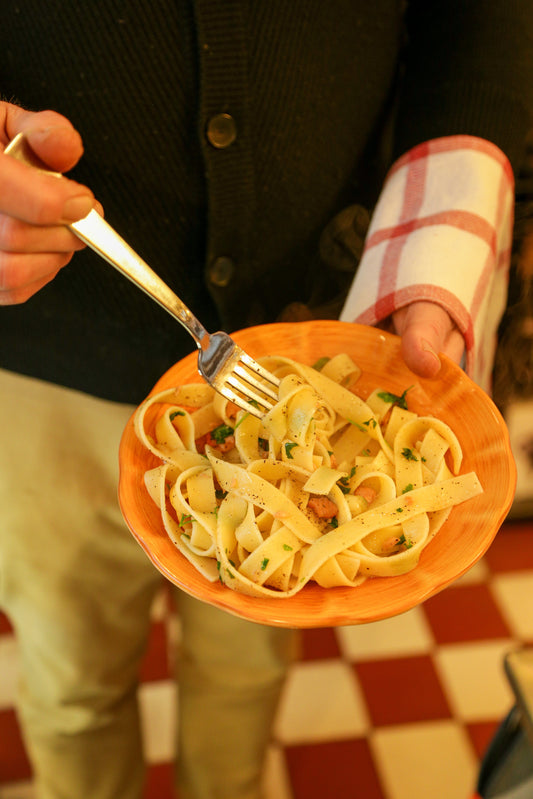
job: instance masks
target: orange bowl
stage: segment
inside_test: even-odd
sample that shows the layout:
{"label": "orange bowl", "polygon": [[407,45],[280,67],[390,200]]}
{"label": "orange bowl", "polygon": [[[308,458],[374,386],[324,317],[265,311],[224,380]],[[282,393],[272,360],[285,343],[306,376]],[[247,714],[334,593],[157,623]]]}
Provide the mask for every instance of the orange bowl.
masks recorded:
{"label": "orange bowl", "polygon": [[[438,378],[431,380],[417,378],[402,361],[399,338],[372,327],[334,321],[313,321],[299,323],[266,325],[239,331],[233,337],[251,356],[282,355],[311,365],[320,357],[345,352],[364,370],[356,390],[364,399],[376,387],[399,394],[412,386],[408,393],[409,408],[422,415],[433,415],[450,425],[461,443],[464,455],[461,472],[475,471],[484,489],[482,494],[452,509],[448,520],[422,553],[418,566],[410,573],[397,577],[371,578],[356,588],[340,587],[325,589],[311,583],[291,598],[259,598],[242,595],[219,583],[210,583],[183,557],[167,536],[158,509],[145,490],[143,472],[157,464],[156,459],[137,440],[131,418],[122,437],[119,454],[120,470],[119,499],[123,515],[132,533],[156,567],[167,579],[189,594],[240,617],[270,625],[299,628],[335,626],[370,622],[397,615],[421,603],[459,578],[482,557],[492,542],[511,506],[516,485],[516,471],[505,422],[491,399],[460,368],[444,356]],[[155,385],[152,393],[183,384],[202,381],[197,370],[197,355],[195,351],[168,370]]]}

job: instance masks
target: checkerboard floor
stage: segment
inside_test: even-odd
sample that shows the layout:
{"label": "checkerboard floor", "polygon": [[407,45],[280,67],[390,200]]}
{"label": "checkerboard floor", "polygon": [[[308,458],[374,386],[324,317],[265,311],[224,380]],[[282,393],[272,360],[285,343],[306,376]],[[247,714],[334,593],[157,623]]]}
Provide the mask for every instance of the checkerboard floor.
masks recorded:
{"label": "checkerboard floor", "polygon": [[[486,556],[463,579],[420,606],[396,618],[368,625],[303,631],[300,656],[289,675],[275,725],[266,778],[266,799],[356,799],[427,799],[433,797],[468,799],[474,794],[480,758],[500,721],[514,703],[503,670],[503,654],[521,644],[533,645],[533,521],[507,521]],[[171,713],[175,686],[169,678],[166,641],[171,630],[175,636],[176,620],[169,613],[166,593],[163,589],[155,606],[150,645],[144,661],[140,698],[149,779],[144,799],[171,799],[173,717]],[[34,799],[30,767],[19,733],[14,706],[17,672],[17,642],[6,618],[0,615],[0,799]]]}

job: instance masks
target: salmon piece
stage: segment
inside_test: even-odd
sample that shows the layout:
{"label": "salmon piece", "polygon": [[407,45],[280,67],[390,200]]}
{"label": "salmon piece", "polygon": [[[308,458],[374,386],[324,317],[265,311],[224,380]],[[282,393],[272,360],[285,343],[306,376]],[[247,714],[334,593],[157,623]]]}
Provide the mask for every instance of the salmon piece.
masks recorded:
{"label": "salmon piece", "polygon": [[233,402],[229,401],[226,406],[226,412],[228,416],[228,417],[232,418],[236,417],[238,411],[241,410],[239,406]]}
{"label": "salmon piece", "polygon": [[197,452],[201,454],[205,454],[205,448],[207,440],[207,434],[205,434],[194,441],[196,446]]}
{"label": "salmon piece", "polygon": [[338,508],[336,504],[326,496],[311,496],[308,502],[308,507],[321,519],[330,519],[338,514]]}
{"label": "salmon piece", "polygon": [[354,494],[363,497],[369,504],[375,499],[377,492],[369,486],[360,485],[355,491]]}
{"label": "salmon piece", "polygon": [[226,436],[222,442],[218,442],[212,437],[211,433],[207,433],[204,448],[205,450],[205,445],[208,445],[220,452],[225,453],[229,451],[235,447],[235,439],[234,435],[230,435]]}

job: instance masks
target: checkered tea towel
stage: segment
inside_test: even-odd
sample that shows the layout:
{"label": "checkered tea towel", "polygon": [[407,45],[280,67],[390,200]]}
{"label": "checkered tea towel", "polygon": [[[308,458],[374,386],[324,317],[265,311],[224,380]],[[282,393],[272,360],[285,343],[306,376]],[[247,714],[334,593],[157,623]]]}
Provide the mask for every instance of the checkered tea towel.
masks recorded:
{"label": "checkered tea towel", "polygon": [[514,178],[508,159],[497,146],[485,140],[469,136],[452,136],[429,141],[412,149],[395,162],[387,177],[370,225],[361,262],[341,315],[342,320],[372,325],[384,320],[394,311],[417,300],[433,301],[446,309],[464,336],[466,347],[466,371],[480,386],[489,392],[498,325],[506,304],[514,208]]}

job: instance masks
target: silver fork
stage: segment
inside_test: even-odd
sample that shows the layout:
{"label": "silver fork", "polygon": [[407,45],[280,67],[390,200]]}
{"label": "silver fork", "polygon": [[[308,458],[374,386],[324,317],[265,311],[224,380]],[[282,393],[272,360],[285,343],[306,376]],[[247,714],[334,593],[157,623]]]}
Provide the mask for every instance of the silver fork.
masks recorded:
{"label": "silver fork", "polygon": [[[96,211],[92,210],[84,219],[68,225],[74,234],[156,301],[186,329],[196,342],[198,349],[198,371],[215,390],[244,410],[260,418],[271,409],[278,398],[279,380],[265,369],[238,346],[230,336],[223,332],[209,333],[189,309],[169,287],[133,250]],[[5,153],[28,165],[61,177],[59,173],[52,172],[35,156],[23,134],[18,134],[5,149]]]}

